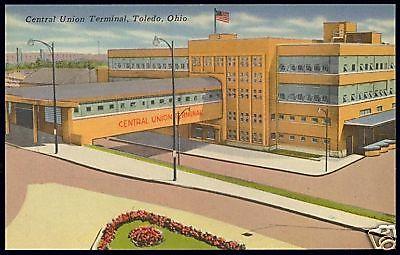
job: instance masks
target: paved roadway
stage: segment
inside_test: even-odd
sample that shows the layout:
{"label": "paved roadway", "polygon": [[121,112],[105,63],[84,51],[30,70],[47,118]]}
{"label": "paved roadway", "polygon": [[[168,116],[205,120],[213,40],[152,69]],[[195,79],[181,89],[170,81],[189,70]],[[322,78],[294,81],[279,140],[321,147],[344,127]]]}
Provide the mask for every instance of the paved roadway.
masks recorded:
{"label": "paved roadway", "polygon": [[215,194],[167,185],[134,180],[99,172],[44,155],[6,145],[6,170],[7,192],[6,196],[7,206],[6,211],[7,215],[6,222],[7,226],[15,218],[22,206],[26,195],[27,185],[34,183],[57,183],[115,196],[133,199],[191,212],[235,225],[269,237],[288,242],[301,247],[310,248],[372,248],[366,234],[341,227],[335,225],[284,211],[234,198],[227,197]]}
{"label": "paved roadway", "polygon": [[[364,158],[338,171],[325,176],[317,177],[306,176],[256,167],[224,162],[181,154],[181,164],[193,168],[229,176],[273,186],[332,200],[394,215],[396,210],[395,173],[395,150],[392,150],[378,157]],[[167,161],[171,161],[171,153],[164,150],[129,144],[103,139],[98,139],[95,143],[106,147],[132,153],[146,157]]]}

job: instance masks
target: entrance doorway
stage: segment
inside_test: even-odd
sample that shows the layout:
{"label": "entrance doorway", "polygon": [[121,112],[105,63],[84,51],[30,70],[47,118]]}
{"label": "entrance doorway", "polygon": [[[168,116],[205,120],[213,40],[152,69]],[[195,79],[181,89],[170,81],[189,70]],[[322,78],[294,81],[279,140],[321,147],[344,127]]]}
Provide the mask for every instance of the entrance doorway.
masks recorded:
{"label": "entrance doorway", "polygon": [[354,153],[353,150],[353,136],[347,136],[346,139],[346,147],[347,155],[353,154]]}
{"label": "entrance doorway", "polygon": [[15,106],[16,119],[16,123],[17,125],[25,127],[31,129],[33,128],[33,120],[32,109],[32,105],[26,104],[17,103]]}

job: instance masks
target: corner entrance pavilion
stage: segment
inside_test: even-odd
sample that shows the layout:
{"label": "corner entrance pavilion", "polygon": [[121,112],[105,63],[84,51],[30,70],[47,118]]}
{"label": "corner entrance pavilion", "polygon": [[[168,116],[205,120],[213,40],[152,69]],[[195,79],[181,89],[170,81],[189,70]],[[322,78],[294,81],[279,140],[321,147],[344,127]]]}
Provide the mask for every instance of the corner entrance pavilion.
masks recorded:
{"label": "corner entrance pavilion", "polygon": [[347,136],[346,141],[347,151],[353,153],[364,154],[364,147],[384,140],[396,140],[395,127],[395,120],[396,116],[395,108],[391,110],[379,113],[361,117],[345,121],[345,127]]}

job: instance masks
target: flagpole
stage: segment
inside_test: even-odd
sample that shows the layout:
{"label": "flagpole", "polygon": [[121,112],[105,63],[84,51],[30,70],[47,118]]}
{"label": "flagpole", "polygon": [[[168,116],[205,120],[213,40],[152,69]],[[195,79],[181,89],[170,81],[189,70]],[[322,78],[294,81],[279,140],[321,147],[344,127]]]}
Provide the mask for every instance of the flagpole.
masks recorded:
{"label": "flagpole", "polygon": [[214,34],[216,34],[216,12],[217,12],[216,8],[214,8]]}

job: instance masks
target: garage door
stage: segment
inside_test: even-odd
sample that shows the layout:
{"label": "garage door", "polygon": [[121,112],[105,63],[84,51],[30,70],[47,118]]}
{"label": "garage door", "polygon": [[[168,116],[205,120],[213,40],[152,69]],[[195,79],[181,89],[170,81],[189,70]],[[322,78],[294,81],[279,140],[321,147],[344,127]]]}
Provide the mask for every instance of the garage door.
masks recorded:
{"label": "garage door", "polygon": [[16,116],[16,121],[17,125],[23,126],[29,128],[33,129],[33,122],[32,109],[32,105],[26,104],[17,103],[15,106]]}

